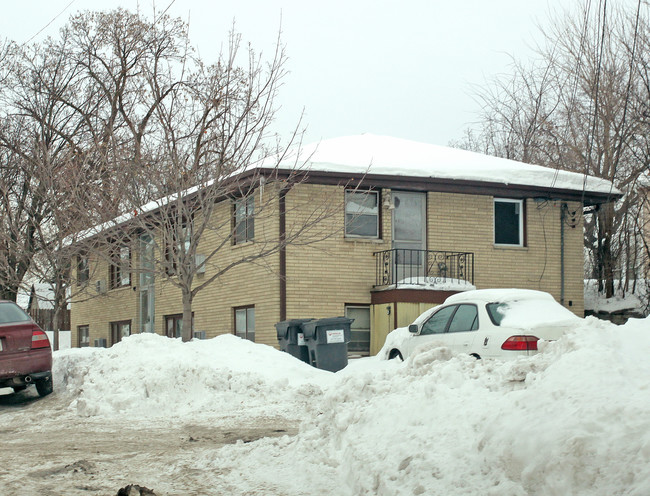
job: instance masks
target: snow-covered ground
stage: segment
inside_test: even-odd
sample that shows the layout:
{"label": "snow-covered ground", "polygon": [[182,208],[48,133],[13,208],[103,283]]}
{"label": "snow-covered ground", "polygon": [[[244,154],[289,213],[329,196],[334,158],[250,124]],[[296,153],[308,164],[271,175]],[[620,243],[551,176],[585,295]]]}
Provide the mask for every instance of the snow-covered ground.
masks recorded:
{"label": "snow-covered ground", "polygon": [[[425,349],[403,362],[367,358],[351,361],[347,368],[335,374],[316,370],[282,352],[230,336],[188,343],[152,335],[135,335],[108,349],[74,349],[55,352],[55,394],[16,410],[0,405],[3,426],[15,426],[24,416],[43,419],[31,442],[23,443],[29,432],[7,429],[2,440],[11,439],[11,456],[20,457],[19,450],[48,438],[58,439],[55,430],[66,429],[65,437],[79,435],[79,445],[61,450],[73,454],[63,469],[49,459],[42,479],[16,478],[15,472],[0,469],[0,484],[12,490],[3,494],[56,494],[41,490],[53,476],[58,490],[67,494],[116,494],[116,469],[101,471],[102,463],[118,463],[120,448],[109,450],[111,435],[125,454],[120,470],[140,479],[124,481],[152,487],[158,494],[335,495],[649,495],[650,487],[650,318],[630,321],[622,327],[588,317],[558,342],[548,343],[539,355],[511,362],[479,360],[441,348]],[[164,432],[177,436],[187,425],[204,436],[175,448]],[[137,448],[128,443],[139,431],[144,438]],[[102,449],[111,453],[110,460],[101,457]],[[250,437],[232,434],[243,428]],[[103,432],[109,439],[94,441]]]}
{"label": "snow-covered ground", "polygon": [[649,286],[645,279],[638,279],[635,284],[630,283],[628,291],[623,293],[619,279],[614,281],[615,289],[615,295],[610,298],[605,298],[604,295],[598,292],[598,285],[596,279],[584,280],[585,309],[598,313],[598,312],[611,313],[626,311],[634,312],[640,315],[647,315],[650,296],[648,293]]}

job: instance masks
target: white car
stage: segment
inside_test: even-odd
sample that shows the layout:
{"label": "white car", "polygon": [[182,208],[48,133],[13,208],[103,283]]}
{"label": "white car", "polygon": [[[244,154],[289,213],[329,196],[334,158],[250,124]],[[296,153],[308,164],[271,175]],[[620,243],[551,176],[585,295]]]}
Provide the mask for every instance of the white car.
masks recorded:
{"label": "white car", "polygon": [[430,346],[445,346],[458,353],[466,353],[477,358],[493,358],[508,359],[537,353],[539,340],[551,341],[556,340],[567,330],[578,325],[581,319],[557,302],[550,294],[540,291],[516,289],[490,289],[468,291],[450,296],[443,304],[432,308],[420,315],[410,326],[396,329],[389,333],[379,356],[386,359],[406,359],[419,347],[426,344]]}

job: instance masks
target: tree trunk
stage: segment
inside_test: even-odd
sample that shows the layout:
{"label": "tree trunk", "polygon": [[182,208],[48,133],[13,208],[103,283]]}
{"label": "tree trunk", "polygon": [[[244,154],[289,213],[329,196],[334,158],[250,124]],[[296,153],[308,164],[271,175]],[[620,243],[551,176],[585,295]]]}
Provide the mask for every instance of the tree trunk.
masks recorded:
{"label": "tree trunk", "polygon": [[182,292],[183,312],[182,340],[182,341],[187,342],[191,340],[193,336],[192,315],[192,303],[193,297],[191,291],[183,288]]}
{"label": "tree trunk", "polygon": [[614,296],[614,272],[615,262],[611,244],[613,232],[613,204],[602,205],[598,213],[598,231],[599,241],[598,258],[597,262],[599,270],[599,290],[603,290],[606,298],[610,298]]}

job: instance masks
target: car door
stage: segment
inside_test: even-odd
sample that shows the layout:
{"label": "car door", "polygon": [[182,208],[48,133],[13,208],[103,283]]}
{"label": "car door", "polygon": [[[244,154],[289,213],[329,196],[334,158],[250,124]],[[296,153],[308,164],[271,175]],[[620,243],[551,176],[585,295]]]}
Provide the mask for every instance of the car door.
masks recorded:
{"label": "car door", "polygon": [[446,346],[451,346],[452,344],[449,333],[446,332],[449,321],[453,315],[458,305],[452,305],[441,308],[430,316],[422,325],[418,334],[408,341],[409,345],[409,356],[415,348],[424,344],[437,341]]}
{"label": "car door", "polygon": [[452,349],[457,352],[462,353],[472,353],[474,341],[477,335],[477,331],[479,327],[478,307],[473,304],[460,304],[454,313],[449,323],[447,331]]}

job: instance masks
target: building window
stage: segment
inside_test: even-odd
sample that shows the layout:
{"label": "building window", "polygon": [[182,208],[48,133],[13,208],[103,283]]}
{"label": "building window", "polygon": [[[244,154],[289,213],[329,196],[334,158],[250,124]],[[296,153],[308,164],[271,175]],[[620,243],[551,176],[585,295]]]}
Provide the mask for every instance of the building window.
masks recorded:
{"label": "building window", "polygon": [[345,233],[346,237],[354,237],[379,238],[379,191],[345,191]]}
{"label": "building window", "polygon": [[90,343],[89,326],[87,325],[78,326],[78,347],[89,347]]}
{"label": "building window", "polygon": [[109,270],[109,274],[110,288],[113,289],[126,286],[130,286],[131,282],[130,275],[130,268],[131,252],[129,246],[121,246],[111,258],[111,262]]}
{"label": "building window", "polygon": [[254,196],[250,196],[247,198],[243,198],[239,199],[234,202],[234,231],[233,244],[240,244],[254,240]]}
{"label": "building window", "polygon": [[87,283],[90,275],[89,270],[89,262],[87,254],[78,254],[77,257],[77,284],[80,285]]}
{"label": "building window", "polygon": [[[165,315],[165,333],[167,337],[174,338],[178,338],[182,337],[183,325],[183,314]],[[194,328],[194,316],[192,313],[192,331]]]}
{"label": "building window", "polygon": [[345,310],[345,316],[354,320],[351,324],[351,340],[348,346],[348,351],[364,354],[368,354],[370,349],[370,307],[367,305],[346,305]]}
{"label": "building window", "polygon": [[178,268],[178,264],[187,260],[191,245],[193,231],[192,230],[192,224],[189,222],[185,222],[178,233],[176,228],[171,231],[165,247],[166,271],[167,275],[175,275]]}
{"label": "building window", "polygon": [[494,242],[496,245],[519,246],[524,246],[524,204],[523,200],[509,199],[494,199]]}
{"label": "building window", "polygon": [[246,307],[234,308],[235,329],[234,334],[243,339],[247,339],[254,342],[255,340],[255,310],[254,306],[250,306]]}
{"label": "building window", "polygon": [[125,321],[110,322],[111,334],[111,346],[121,341],[123,337],[127,337],[131,335],[131,320]]}

